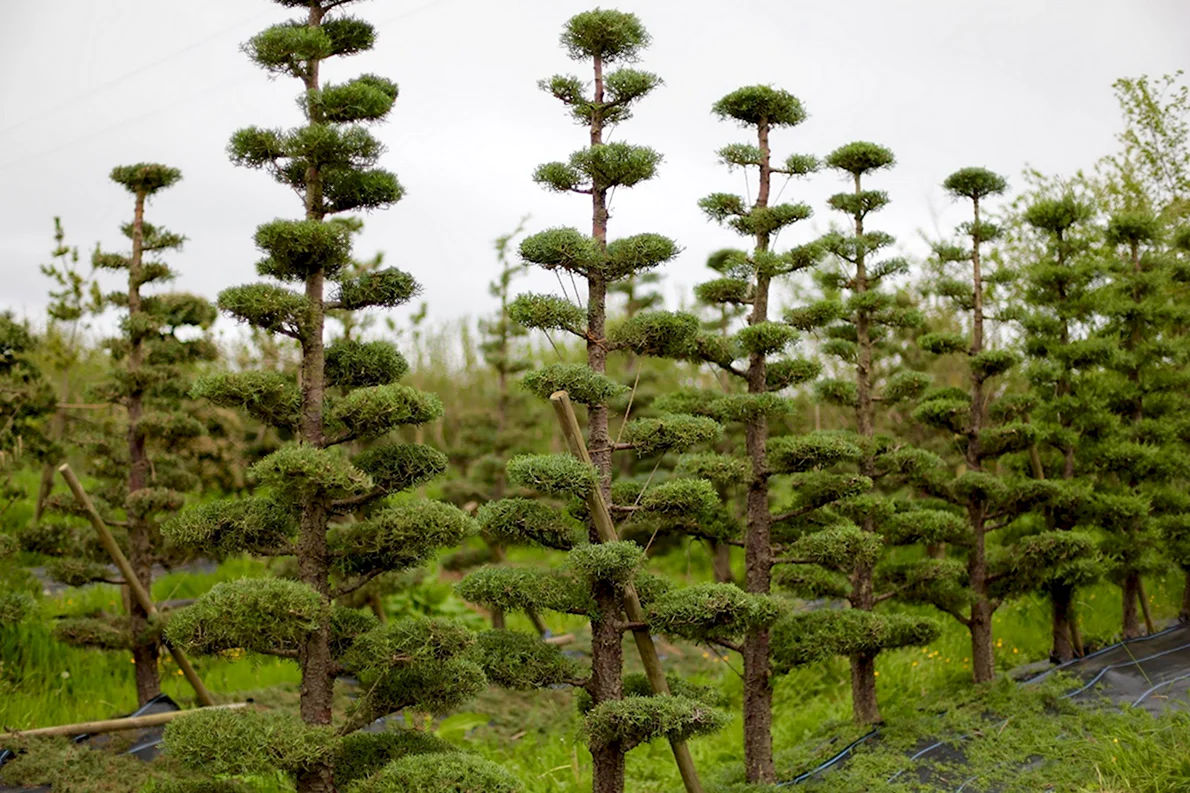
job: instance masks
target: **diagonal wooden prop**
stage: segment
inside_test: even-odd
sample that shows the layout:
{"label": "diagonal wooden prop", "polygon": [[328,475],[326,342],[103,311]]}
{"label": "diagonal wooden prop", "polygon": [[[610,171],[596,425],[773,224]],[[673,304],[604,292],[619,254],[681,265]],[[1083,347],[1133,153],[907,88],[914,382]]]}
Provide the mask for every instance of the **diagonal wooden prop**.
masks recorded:
{"label": "diagonal wooden prop", "polygon": [[[67,464],[63,464],[58,469],[72,492],[76,501],[86,514],[99,536],[101,543],[112,558],[127,584],[132,595],[149,616],[156,616],[158,612],[149,594],[133,571],[131,566],[116,542],[114,537],[86,493],[77,477]],[[189,661],[180,649],[166,643],[167,648],[185,677],[195,692],[198,702],[203,706],[211,706],[216,703]]]}
{"label": "diagonal wooden prop", "polygon": [[[143,716],[111,719],[0,733],[0,740],[7,740],[30,737],[63,736],[75,736],[138,729],[166,724],[175,719],[196,712],[196,709],[151,714]],[[248,702],[213,706],[220,709],[235,709],[247,707]]]}
{"label": "diagonal wooden prop", "polygon": [[[592,464],[577,418],[566,391],[557,391],[550,397],[571,453],[577,458],[588,465]],[[650,685],[655,694],[664,695],[671,693],[649,630],[643,626],[632,631],[635,642]],[[613,542],[619,539],[600,489],[595,487],[586,502],[601,542]],[[702,793],[702,787],[691,755],[685,741],[670,740],[670,744],[687,793]],[[630,622],[643,624],[647,620],[634,584],[628,583],[624,590],[624,608]]]}

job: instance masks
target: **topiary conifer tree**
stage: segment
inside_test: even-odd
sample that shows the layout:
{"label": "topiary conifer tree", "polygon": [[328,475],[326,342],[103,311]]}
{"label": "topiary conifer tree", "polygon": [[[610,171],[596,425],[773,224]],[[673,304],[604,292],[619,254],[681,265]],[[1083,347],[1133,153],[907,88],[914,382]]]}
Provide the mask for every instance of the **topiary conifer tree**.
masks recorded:
{"label": "topiary conifer tree", "polygon": [[[724,419],[743,423],[748,464],[744,538],[746,592],[763,596],[770,592],[774,555],[773,524],[793,519],[795,510],[771,511],[768,480],[775,473],[794,473],[774,470],[768,463],[769,422],[791,411],[791,403],[775,393],[817,376],[819,366],[800,359],[779,357],[793,344],[798,333],[788,325],[770,320],[769,303],[774,280],[814,266],[821,255],[816,245],[799,246],[780,254],[774,251],[776,236],[784,229],[811,216],[810,206],[798,203],[774,203],[773,178],[803,176],[819,167],[815,157],[795,154],[774,165],[770,137],[773,130],[799,125],[807,116],[798,99],[787,92],[767,86],[749,86],[730,93],[712,106],[715,115],[755,132],[755,142],[728,145],[718,155],[729,168],[757,169],[756,200],[750,207],[741,196],[718,192],[699,201],[706,216],[752,240],[752,250],[744,255],[729,255],[719,264],[726,276],[700,285],[695,294],[707,303],[750,307],[747,326],[728,338],[706,334],[699,338],[698,356],[746,383],[747,393],[723,398],[711,407]],[[745,766],[749,782],[768,782],[774,778],[771,731],[772,674],[768,631],[763,629],[749,634],[743,643]],[[802,471],[815,470],[818,461],[809,461]]]}
{"label": "topiary conifer tree", "polygon": [[[592,788],[600,793],[624,790],[624,754],[644,741],[663,736],[670,738],[687,791],[702,790],[683,740],[721,725],[718,713],[697,700],[669,694],[647,627],[623,618],[638,611],[656,585],[637,580],[644,553],[633,543],[613,540],[612,515],[665,519],[698,512],[715,501],[709,483],[685,478],[646,489],[613,487],[612,452],[650,454],[713,442],[720,430],[714,421],[685,415],[630,421],[615,440],[609,432],[609,404],[630,390],[606,376],[608,353],[621,350],[638,356],[685,357],[697,332],[697,318],[655,310],[641,311],[612,328],[607,322],[609,286],[649,271],[676,255],[676,243],[658,234],[646,233],[608,241],[609,199],[615,188],[631,187],[653,177],[661,155],[649,148],[604,140],[607,128],[630,118],[634,104],[660,84],[658,76],[617,64],[634,61],[650,39],[636,15],[610,10],[596,10],[575,15],[564,25],[561,41],[573,59],[591,64],[592,82],[561,74],[540,82],[588,131],[589,145],[562,161],[538,167],[533,178],[548,189],[591,197],[591,234],[572,228],[555,228],[529,236],[519,245],[523,260],[556,272],[566,295],[521,294],[509,307],[511,318],[527,327],[569,333],[586,341],[587,365],[555,364],[528,373],[522,382],[542,399],[566,390],[570,400],[586,406],[589,462],[567,455],[513,457],[507,468],[509,483],[550,497],[581,499],[577,516],[587,522],[586,544],[573,538],[574,523],[539,501],[515,498],[491,502],[480,509],[479,520],[485,532],[506,544],[535,544],[567,551],[566,572],[490,567],[471,573],[459,588],[464,598],[496,610],[539,608],[584,615],[590,619],[592,664],[589,675],[574,670],[556,650],[516,633],[493,632],[485,664],[491,678],[517,688],[567,683],[583,688],[591,706],[585,718],[594,767]],[[648,668],[651,696],[628,696],[622,672],[622,640],[631,631]],[[531,652],[546,658],[520,671],[501,659],[522,657]],[[586,307],[578,305],[580,281],[586,286]]]}
{"label": "topiary conifer tree", "polygon": [[[1091,552],[1084,535],[1054,530],[1027,536],[1015,543],[995,545],[991,540],[993,533],[1010,525],[1022,514],[1053,500],[1058,491],[1052,482],[998,474],[990,465],[1005,454],[1026,450],[1036,439],[1038,430],[1024,419],[1021,401],[997,398],[993,382],[1017,365],[1017,356],[1007,350],[990,348],[986,336],[986,322],[995,315],[990,306],[989,288],[1002,283],[1005,272],[987,272],[983,246],[997,237],[1000,229],[980,215],[984,200],[1004,192],[1007,183],[1001,176],[982,168],[966,168],[949,175],[943,186],[952,196],[972,202],[972,219],[960,227],[970,246],[938,244],[934,251],[944,270],[934,281],[934,290],[957,306],[969,320],[970,337],[949,331],[922,335],[917,343],[930,353],[966,355],[968,388],[937,388],[925,393],[913,414],[918,421],[948,433],[962,460],[962,471],[955,478],[936,471],[922,485],[930,494],[953,504],[968,521],[966,536],[951,543],[967,557],[931,559],[915,568],[917,582],[904,595],[931,603],[969,628],[972,642],[972,671],[975,682],[987,682],[994,678],[992,614],[1006,598],[1037,587],[1057,566]],[[968,270],[957,276],[946,275],[945,267],[956,264]]]}
{"label": "topiary conifer tree", "polygon": [[1186,387],[1190,385],[1185,362],[1190,342],[1182,329],[1190,316],[1176,296],[1184,273],[1162,239],[1162,227],[1157,217],[1146,210],[1117,212],[1110,218],[1106,229],[1108,285],[1102,290],[1098,307],[1104,323],[1097,339],[1116,351],[1106,362],[1105,396],[1115,425],[1093,452],[1101,474],[1093,507],[1109,536],[1103,548],[1113,578],[1122,588],[1124,638],[1140,636],[1138,601],[1149,632],[1155,630],[1141,577],[1161,570],[1170,558],[1162,553],[1162,526],[1173,529],[1190,509],[1184,494],[1190,464],[1185,443]]}
{"label": "topiary conifer tree", "polygon": [[[214,773],[247,774],[284,771],[303,793],[323,793],[355,781],[368,791],[485,789],[503,792],[521,789],[503,770],[409,731],[357,732],[380,717],[405,708],[440,713],[469,698],[487,685],[481,668],[464,657],[474,635],[449,620],[409,618],[378,625],[375,616],[333,603],[382,573],[409,568],[475,532],[473,520],[454,506],[420,499],[386,505],[385,497],[409,490],[443,473],[446,456],[424,445],[379,442],[397,427],[421,425],[442,415],[440,400],[397,382],[409,367],[389,342],[343,339],[324,347],[326,312],[402,305],[418,291],[412,276],[393,267],[349,275],[351,225],[334,220],[340,213],[389,207],[403,195],[395,175],[376,166],[383,147],[364,126],[385,119],[396,100],[397,85],[370,74],[335,84],[320,81],[323,61],[370,50],[377,34],[370,24],[342,13],[343,0],[278,0],[284,7],[305,9],[305,16],[270,27],[249,40],[244,50],[267,73],[298,78],[303,125],[287,130],[250,127],[234,133],[228,151],[236,164],[264,170],[303,199],[304,218],[262,223],[254,239],[263,254],[256,271],[271,280],[227,289],[218,296],[223,311],[261,330],[295,339],[302,349],[298,380],[278,371],[242,371],[202,378],[193,393],[220,405],[239,407],[263,422],[286,429],[298,439],[252,466],[261,488],[250,498],[210,503],[179,516],[167,529],[173,542],[212,554],[249,553],[296,558],[297,579],[247,579],[219,585],[169,621],[168,637],[195,654],[218,654],[237,648],[294,659],[301,671],[300,716],[209,711],[172,723],[165,736],[171,753],[185,764]],[[334,680],[348,672],[363,682],[361,693],[340,723],[332,725]],[[353,457],[348,446],[356,440],[374,443]]]}
{"label": "topiary conifer tree", "polygon": [[[1113,354],[1109,340],[1089,331],[1097,322],[1096,306],[1101,269],[1092,247],[1098,232],[1090,226],[1094,208],[1068,192],[1057,197],[1037,199],[1024,209],[1022,218],[1039,248],[1037,260],[1026,263],[1021,274],[1022,309],[1020,316],[1027,363],[1024,371],[1031,385],[1029,419],[1037,430],[1036,444],[1030,447],[1031,475],[1061,484],[1057,497],[1041,509],[1047,530],[1073,531],[1094,527],[1087,507],[1095,486],[1092,445],[1110,423],[1098,384],[1102,368]],[[1061,566],[1044,583],[1044,591],[1051,603],[1052,660],[1063,662],[1083,653],[1075,606],[1077,589],[1095,580],[1100,572],[1096,559],[1088,555]]]}
{"label": "topiary conifer tree", "polygon": [[[207,300],[187,293],[146,291],[175,277],[163,254],[181,249],[185,237],[145,221],[147,200],[181,180],[181,171],[161,164],[143,163],[113,168],[110,178],[134,197],[133,219],[121,229],[130,242],[130,252],[95,252],[91,263],[98,270],[120,272],[126,279],[122,289],[103,296],[102,304],[122,311],[121,335],[105,341],[113,366],[108,380],[94,389],[98,399],[121,408],[114,421],[79,435],[89,460],[88,473],[99,482],[91,494],[107,524],[124,532],[119,538],[134,572],[146,590],[151,591],[153,565],[175,563],[182,558],[162,541],[158,524],[182,506],[183,494],[199,486],[187,448],[206,428],[182,407],[189,371],[197,362],[213,360],[218,352],[209,338],[188,331],[209,328],[217,313]],[[80,645],[130,649],[136,668],[137,699],[142,706],[159,693],[160,626],[153,624],[139,603],[128,598],[128,616],[104,613],[58,621],[56,636]],[[22,539],[27,548],[57,557],[50,570],[56,579],[71,585],[112,580],[111,561],[89,529],[78,530],[57,522],[29,527]],[[78,506],[71,500],[51,499],[50,506],[60,512],[77,512]]]}
{"label": "topiary conifer tree", "polygon": [[[59,449],[49,438],[47,417],[56,410],[56,395],[31,358],[37,344],[28,329],[7,313],[0,313],[0,478],[0,518],[26,492],[13,481],[13,475],[26,462],[53,459]],[[39,588],[32,579],[9,562],[20,548],[16,538],[8,534],[0,534],[0,629],[26,619],[35,607],[33,595]]]}
{"label": "topiary conifer tree", "polygon": [[920,502],[901,499],[907,481],[942,463],[938,458],[879,431],[888,425],[881,414],[920,395],[929,384],[928,375],[898,367],[902,352],[899,333],[922,325],[922,314],[888,289],[889,282],[909,269],[905,259],[883,255],[895,239],[866,225],[868,217],[890,201],[885,192],[865,189],[864,178],[894,165],[892,151],[871,142],[858,141],[841,146],[826,157],[825,164],[851,182],[852,190],[831,196],[828,205],[848,216],[852,229],[829,232],[820,242],[837,266],[815,273],[826,298],[788,313],[788,321],[799,329],[823,334],[822,350],[855,371],[850,379],[832,378],[818,381],[819,398],[854,411],[854,435],[836,436],[855,446],[846,453],[859,475],[879,487],[860,496],[839,501],[834,508],[848,522],[810,531],[794,545],[794,554],[810,562],[785,574],[786,581],[806,596],[844,595],[856,614],[832,611],[790,619],[782,627],[781,645],[786,664],[836,653],[849,655],[854,718],[859,724],[881,721],[876,695],[875,658],[881,650],[927,643],[937,636],[938,626],[930,620],[901,615],[873,613],[876,605],[896,596],[905,583],[900,576],[885,576],[878,566],[887,545],[947,542],[963,534],[963,523],[947,512],[920,507]]}

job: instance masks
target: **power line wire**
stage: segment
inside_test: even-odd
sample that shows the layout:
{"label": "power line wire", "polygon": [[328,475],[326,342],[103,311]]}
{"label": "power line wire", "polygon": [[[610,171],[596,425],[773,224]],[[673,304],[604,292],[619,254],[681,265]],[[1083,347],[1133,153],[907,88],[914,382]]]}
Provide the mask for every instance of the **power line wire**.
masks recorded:
{"label": "power line wire", "polygon": [[241,26],[271,12],[265,11],[241,20],[187,46],[172,52],[152,62],[148,63],[98,86],[93,87],[35,115],[26,118],[16,123],[0,129],[0,135],[19,129],[45,116],[66,108],[81,100],[119,84],[130,78],[161,65],[178,56],[202,46]]}

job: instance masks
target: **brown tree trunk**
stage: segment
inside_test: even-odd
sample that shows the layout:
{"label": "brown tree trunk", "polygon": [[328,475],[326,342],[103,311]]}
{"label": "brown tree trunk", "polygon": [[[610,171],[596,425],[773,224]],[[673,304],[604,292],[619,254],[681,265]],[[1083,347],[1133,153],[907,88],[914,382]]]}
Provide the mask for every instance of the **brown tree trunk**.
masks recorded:
{"label": "brown tree trunk", "polygon": [[992,622],[993,608],[988,595],[987,566],[983,515],[985,508],[983,502],[976,502],[971,508],[971,521],[974,531],[974,544],[968,561],[968,576],[975,599],[971,606],[969,626],[972,644],[973,680],[977,683],[990,682],[994,677]]}
{"label": "brown tree trunk", "polygon": [[713,576],[715,583],[734,583],[734,576],[731,567],[730,545],[711,540],[709,546],[711,558]]}
{"label": "brown tree trunk", "polygon": [[1146,633],[1151,635],[1156,631],[1142,577],[1138,573],[1137,580],[1137,596],[1142,612],[1146,629]]}
{"label": "brown tree trunk", "polygon": [[1122,585],[1122,601],[1123,615],[1122,626],[1124,639],[1130,639],[1139,637],[1141,632],[1137,608],[1139,575],[1130,572],[1125,578]]}
{"label": "brown tree trunk", "polygon": [[[159,652],[157,640],[149,635],[147,614],[139,602],[132,599],[129,613],[138,702],[142,706],[160,693],[160,678],[157,664]],[[149,465],[145,444],[145,437],[140,424],[143,413],[143,390],[134,386],[128,394],[126,403],[128,418],[127,438],[129,461],[128,491],[130,495],[148,487]],[[147,591],[151,592],[153,555],[151,528],[143,516],[129,513],[129,561],[136,576]],[[128,296],[129,316],[133,318],[142,311],[139,287],[143,254],[143,219],[146,196],[144,190],[137,192],[131,238],[132,248],[129,264],[129,285]],[[136,382],[135,374],[143,363],[143,343],[140,335],[133,335],[127,365],[130,381]]]}
{"label": "brown tree trunk", "polygon": [[[856,415],[857,433],[861,438],[870,439],[874,436],[875,410],[873,395],[873,340],[871,336],[871,317],[868,309],[859,309],[856,314],[855,323],[857,344],[856,375],[857,396]],[[853,718],[859,725],[881,721],[876,695],[874,653],[860,653],[850,658],[853,705]],[[852,571],[851,607],[867,611],[874,610],[874,570],[872,564],[857,564]],[[861,246],[856,254],[855,293],[863,296],[868,290],[865,255]],[[874,456],[869,453],[861,459],[859,469],[861,475],[874,478],[877,472]],[[865,533],[874,533],[874,518],[869,514],[864,517],[861,528]],[[857,239],[864,234],[863,216],[856,216],[854,229]],[[861,176],[855,173],[854,180],[855,195],[859,197],[862,193]]]}
{"label": "brown tree trunk", "polygon": [[973,678],[976,683],[991,682],[995,677],[992,634],[992,608],[985,597],[973,604],[971,611],[970,630],[972,641]]}
{"label": "brown tree trunk", "polygon": [[[324,308],[324,274],[321,269],[306,278],[305,295],[309,305],[308,322],[302,336],[300,442],[318,448],[325,444],[323,418],[325,393]],[[333,687],[335,671],[330,645],[330,625],[328,617],[299,645],[298,660],[301,669],[300,714],[305,723],[315,725],[329,725],[332,720]],[[330,600],[329,563],[327,547],[328,505],[315,498],[303,502],[297,546],[299,580],[319,592],[326,601]],[[319,763],[308,768],[298,779],[298,793],[329,793],[335,790],[331,763]],[[306,219],[321,221],[324,217],[322,180],[318,167],[309,166],[305,175]],[[319,59],[311,59],[304,79],[307,92],[319,90]],[[307,24],[309,28],[319,28],[325,11],[316,3],[310,6]],[[314,124],[322,121],[316,109],[311,107],[309,119]]]}
{"label": "brown tree trunk", "polygon": [[879,710],[876,691],[875,669],[876,653],[861,653],[850,657],[851,685],[853,700],[853,716],[856,722],[862,724],[874,724],[882,721]]}
{"label": "brown tree trunk", "polygon": [[1051,660],[1061,663],[1072,660],[1075,656],[1075,649],[1073,645],[1072,624],[1071,615],[1073,596],[1073,588],[1064,584],[1055,584],[1051,587],[1050,594],[1052,613],[1052,647],[1050,655]]}
{"label": "brown tree trunk", "polygon": [[[599,616],[591,621],[592,639],[592,671],[588,690],[595,704],[622,698],[622,635],[617,624],[620,607],[620,596],[612,587],[600,584],[594,594]],[[602,793],[622,793],[624,789],[624,752],[620,746],[614,744],[593,751],[593,790]]]}
{"label": "brown tree trunk", "polygon": [[[772,751],[772,685],[768,631],[763,631],[746,638],[744,645],[744,701],[743,705],[745,772],[748,783],[769,783],[775,779]],[[752,465],[753,474],[746,497],[746,524],[745,539],[746,591],[757,594],[769,594],[773,559],[766,447],[768,434],[766,416],[760,415],[746,423],[746,450]],[[755,208],[768,206],[771,180],[769,129],[767,123],[758,125],[758,140],[761,156],[758,193]],[[761,273],[757,278],[752,311],[747,322],[752,325],[768,321],[767,304],[771,279]],[[765,356],[751,353],[747,373],[748,394],[767,393]],[[768,234],[757,234],[755,244],[756,254],[767,252],[769,241]]]}
{"label": "brown tree trunk", "polygon": [[[492,628],[496,630],[503,630],[506,626],[506,620],[504,610],[498,607],[494,607],[491,612],[491,620]],[[505,561],[505,553],[503,547],[497,543],[490,543],[490,548],[492,556],[492,563],[499,564]]]}
{"label": "brown tree trunk", "polygon": [[1179,621],[1183,623],[1190,622],[1190,570],[1184,570],[1184,585],[1182,602],[1179,614]]}

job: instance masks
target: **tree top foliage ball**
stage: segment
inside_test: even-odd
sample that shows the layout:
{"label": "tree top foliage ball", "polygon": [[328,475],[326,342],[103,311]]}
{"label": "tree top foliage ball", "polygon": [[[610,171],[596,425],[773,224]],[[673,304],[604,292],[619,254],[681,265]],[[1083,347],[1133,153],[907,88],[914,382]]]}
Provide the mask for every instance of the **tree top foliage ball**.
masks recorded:
{"label": "tree top foliage ball", "polygon": [[943,183],[943,187],[954,196],[977,200],[986,196],[1003,193],[1007,188],[1007,182],[1003,177],[987,169],[979,167],[967,167],[952,173]]}
{"label": "tree top foliage ball", "polygon": [[651,38],[636,14],[598,8],[591,11],[581,13],[568,20],[561,36],[561,42],[572,59],[579,60],[596,57],[607,63],[618,61],[634,61],[641,50],[649,45]]}
{"label": "tree top foliage ball", "polygon": [[742,87],[728,94],[713,105],[712,112],[721,118],[733,118],[745,126],[765,124],[771,126],[794,126],[804,121],[807,115],[798,99],[786,91],[763,85]]}
{"label": "tree top foliage ball", "polygon": [[138,163],[133,165],[119,166],[113,168],[110,174],[111,180],[123,186],[131,193],[135,195],[143,191],[146,195],[151,195],[180,181],[182,177],[181,170],[156,163]]}
{"label": "tree top foliage ball", "polygon": [[1093,213],[1093,207],[1079,201],[1071,193],[1058,198],[1038,200],[1029,206],[1024,213],[1024,218],[1027,223],[1037,229],[1057,234],[1063,233],[1076,224],[1089,219]]}
{"label": "tree top foliage ball", "polygon": [[879,169],[889,167],[895,164],[895,158],[891,150],[887,148],[874,143],[863,141],[856,141],[839,147],[829,154],[825,161],[828,166],[840,170],[845,171],[858,176]]}
{"label": "tree top foliage ball", "polygon": [[1117,244],[1126,244],[1150,242],[1156,239],[1160,233],[1160,221],[1150,213],[1142,211],[1128,211],[1117,213],[1110,218],[1107,229],[1107,238],[1110,243]]}

